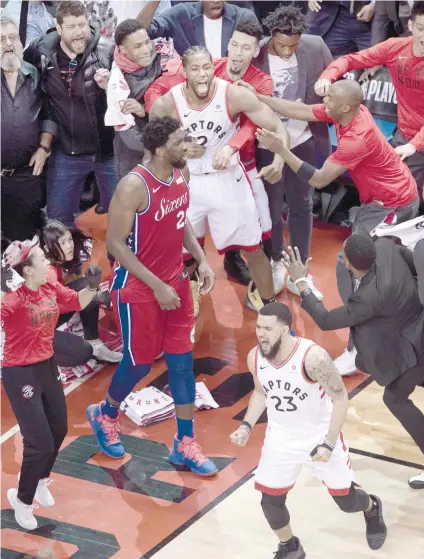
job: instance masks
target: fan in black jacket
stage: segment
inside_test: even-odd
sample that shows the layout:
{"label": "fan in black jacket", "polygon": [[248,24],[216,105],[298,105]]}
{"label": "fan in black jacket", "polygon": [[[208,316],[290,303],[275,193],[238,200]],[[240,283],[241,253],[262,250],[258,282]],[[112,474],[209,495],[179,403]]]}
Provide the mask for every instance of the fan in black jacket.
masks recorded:
{"label": "fan in black jacket", "polygon": [[113,42],[101,36],[89,27],[84,4],[78,1],[59,3],[57,10],[57,29],[49,32],[32,43],[24,52],[24,59],[34,65],[41,73],[42,88],[47,95],[52,119],[57,123],[59,130],[49,167],[47,181],[48,198],[47,202],[49,217],[58,219],[67,225],[73,225],[74,215],[78,210],[80,193],[89,174],[94,171],[99,188],[102,206],[107,210],[117,182],[113,156],[113,129],[104,125],[104,116],[107,108],[106,93],[96,83],[95,76],[103,69],[110,70],[112,64],[114,46]]}

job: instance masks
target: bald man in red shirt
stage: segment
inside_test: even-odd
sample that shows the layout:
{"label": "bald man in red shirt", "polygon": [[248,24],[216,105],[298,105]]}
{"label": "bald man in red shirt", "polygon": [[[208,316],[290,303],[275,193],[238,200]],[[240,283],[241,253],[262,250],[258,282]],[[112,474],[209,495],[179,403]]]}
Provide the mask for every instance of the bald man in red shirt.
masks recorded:
{"label": "bald man in red shirt", "polygon": [[398,128],[394,136],[392,143],[401,159],[406,161],[417,183],[420,193],[423,193],[424,179],[424,1],[416,1],[411,12],[411,18],[408,24],[412,37],[390,39],[368,49],[342,57],[331,64],[321,75],[315,86],[316,93],[322,96],[326,95],[329,86],[347,72],[357,69],[370,68],[381,65],[387,66],[396,90],[398,109]]}
{"label": "bald man in red shirt", "polygon": [[[368,234],[389,216],[398,223],[414,218],[418,214],[419,202],[416,183],[410,171],[384,137],[367,108],[361,104],[364,96],[361,87],[356,81],[344,80],[331,85],[322,105],[310,105],[278,99],[259,96],[260,100],[277,112],[290,118],[312,122],[319,121],[335,124],[338,142],[337,149],[324,163],[322,168],[318,169],[301,160],[282,144],[278,136],[266,130],[258,131],[258,140],[272,151],[282,156],[286,163],[299,177],[318,189],[323,188],[348,171],[359,192],[361,206],[352,228],[352,233]],[[337,277],[339,293],[345,304],[355,287],[350,271],[346,267],[341,252],[337,264]],[[335,363],[341,374],[350,374],[356,371],[355,360],[356,354],[354,348],[350,347]]]}
{"label": "bald man in red shirt", "polygon": [[[280,180],[284,163],[280,157],[275,158],[272,164],[264,168],[258,173],[256,167],[255,144],[255,135],[257,128],[245,115],[241,115],[240,123],[241,127],[240,132],[229,141],[228,145],[215,155],[215,160],[218,168],[224,169],[229,164],[231,157],[236,151],[240,151],[240,158],[245,167],[252,186],[253,192],[258,210],[262,231],[262,240],[265,252],[269,258],[272,252],[271,239],[271,230],[272,226],[267,195],[261,177],[273,184]],[[232,83],[242,80],[252,86],[258,93],[268,96],[272,95],[273,89],[273,79],[250,63],[259,52],[259,42],[263,32],[259,26],[251,22],[237,24],[228,46],[228,57],[214,60],[215,76]],[[183,66],[181,62],[171,61],[168,65],[165,73],[148,87],[144,97],[145,109],[148,114],[155,100],[167,93],[172,87],[186,81],[183,71]],[[245,284],[249,283],[248,270],[238,251],[229,251],[225,254],[224,266],[229,275]],[[198,145],[188,147],[198,151],[198,157],[202,155],[204,148]],[[196,156],[189,152],[188,157]]]}

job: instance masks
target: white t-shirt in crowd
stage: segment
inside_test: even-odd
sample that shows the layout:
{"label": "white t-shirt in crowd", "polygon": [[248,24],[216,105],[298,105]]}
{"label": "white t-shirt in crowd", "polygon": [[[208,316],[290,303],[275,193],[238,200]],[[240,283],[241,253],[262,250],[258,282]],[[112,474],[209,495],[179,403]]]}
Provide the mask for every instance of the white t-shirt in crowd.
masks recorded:
{"label": "white t-shirt in crowd", "polygon": [[222,17],[218,19],[210,19],[203,15],[204,23],[204,31],[206,46],[208,50],[211,54],[213,58],[221,58],[222,31]]}
{"label": "white t-shirt in crowd", "polygon": [[[270,75],[273,79],[274,86],[273,97],[286,99],[292,101],[301,101],[298,96],[299,82],[299,76],[297,58],[295,52],[288,60],[269,54]],[[293,148],[303,143],[312,136],[307,122],[303,121],[295,120],[280,115],[281,120],[286,123],[288,132],[290,137],[290,147]]]}

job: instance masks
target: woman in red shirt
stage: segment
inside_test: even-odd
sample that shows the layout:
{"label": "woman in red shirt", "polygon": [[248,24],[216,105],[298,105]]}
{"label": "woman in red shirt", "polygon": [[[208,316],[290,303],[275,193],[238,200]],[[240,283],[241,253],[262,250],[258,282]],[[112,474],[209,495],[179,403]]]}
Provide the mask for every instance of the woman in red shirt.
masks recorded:
{"label": "woman in red shirt", "polygon": [[[43,229],[42,247],[51,264],[49,272],[49,280],[59,282],[78,292],[87,286],[87,278],[82,275],[82,263],[90,259],[91,253],[91,238],[87,236],[78,229],[70,229],[57,220],[48,220]],[[93,356],[101,361],[117,363],[122,359],[122,353],[110,350],[99,338],[99,314],[100,304],[110,304],[110,296],[109,291],[100,291],[90,304],[79,313],[84,332],[84,339],[93,347]],[[59,365],[66,360],[67,362],[62,366],[75,366],[86,362],[86,351],[74,352],[71,357],[68,347],[68,339],[63,332],[56,330],[54,341],[54,347]],[[59,316],[57,327],[69,321],[73,313],[64,313]]]}
{"label": "woman in red shirt", "polygon": [[[67,420],[66,403],[59,372],[54,358],[53,339],[59,314],[84,309],[94,298],[101,280],[101,268],[95,264],[86,270],[88,286],[78,293],[54,281],[48,281],[49,263],[39,245],[38,237],[30,241],[12,243],[6,250],[2,259],[1,292],[1,319],[5,338],[2,373],[3,384],[24,439],[23,459],[18,489],[8,489],[7,496],[10,504],[15,511],[15,519],[20,526],[33,531],[38,525],[33,513],[33,498],[44,506],[54,506],[54,500],[48,488],[49,476],[61,445],[67,433]],[[12,268],[24,279],[24,284],[14,291],[10,291]]]}

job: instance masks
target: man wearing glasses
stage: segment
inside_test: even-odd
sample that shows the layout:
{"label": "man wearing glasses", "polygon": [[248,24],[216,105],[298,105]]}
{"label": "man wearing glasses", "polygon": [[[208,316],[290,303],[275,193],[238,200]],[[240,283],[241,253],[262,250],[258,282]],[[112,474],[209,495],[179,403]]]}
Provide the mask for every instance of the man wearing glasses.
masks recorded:
{"label": "man wearing glasses", "polygon": [[16,23],[13,19],[2,16],[0,25],[1,31],[1,132],[3,140],[1,147],[1,225],[3,236],[11,240],[23,240],[33,237],[42,224],[43,189],[41,175],[50,150],[50,146],[57,128],[55,123],[48,117],[37,70],[31,65],[23,61],[23,48]]}
{"label": "man wearing glasses", "polygon": [[25,50],[24,57],[41,71],[43,89],[47,94],[50,106],[54,111],[59,130],[58,139],[53,148],[47,176],[47,209],[48,217],[62,221],[65,225],[72,226],[79,207],[80,194],[89,175],[94,172],[100,192],[100,205],[106,212],[117,183],[113,150],[113,128],[104,126],[104,116],[107,108],[106,93],[96,84],[96,75],[105,69],[110,70],[113,57],[114,43],[90,29],[84,4],[79,1],[61,1],[58,6],[56,14],[57,23],[56,30],[51,31],[33,43]]}

